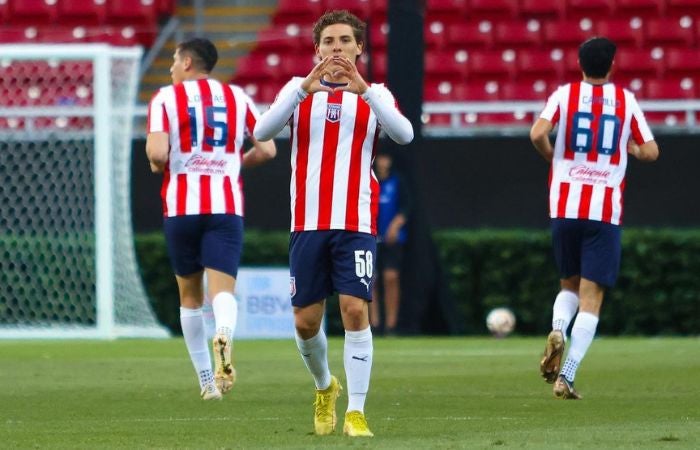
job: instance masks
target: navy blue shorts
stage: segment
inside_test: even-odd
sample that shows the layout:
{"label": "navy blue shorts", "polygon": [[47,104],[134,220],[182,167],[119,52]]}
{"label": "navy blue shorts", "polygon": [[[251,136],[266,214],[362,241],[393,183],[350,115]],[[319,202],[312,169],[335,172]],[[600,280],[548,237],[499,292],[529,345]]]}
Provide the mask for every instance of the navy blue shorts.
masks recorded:
{"label": "navy blue shorts", "polygon": [[213,269],[236,277],[241,256],[243,241],[243,218],[237,215],[227,214],[215,214],[211,215],[190,215],[164,218],[164,229],[167,247],[172,267],[177,275],[183,276],[202,271],[205,267]]}
{"label": "navy blue shorts", "polygon": [[552,219],[552,237],[555,259],[561,278],[567,278],[577,275],[607,287],[614,287],[619,271],[621,255],[621,227],[604,222],[587,220],[567,219]]}
{"label": "navy blue shorts", "polygon": [[336,230],[314,231],[292,232],[290,239],[290,293],[293,306],[302,307],[321,301],[335,292],[371,301],[373,276],[375,267],[376,243],[375,236],[365,233]]}

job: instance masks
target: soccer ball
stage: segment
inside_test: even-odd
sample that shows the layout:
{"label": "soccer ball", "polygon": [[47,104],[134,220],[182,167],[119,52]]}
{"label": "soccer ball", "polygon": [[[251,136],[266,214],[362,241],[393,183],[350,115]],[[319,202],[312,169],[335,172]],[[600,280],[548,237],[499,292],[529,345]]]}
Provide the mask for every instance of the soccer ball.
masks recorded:
{"label": "soccer ball", "polygon": [[489,331],[496,337],[504,337],[511,333],[515,329],[516,320],[515,316],[511,310],[502,307],[500,308],[496,308],[490,311],[486,318],[486,325]]}

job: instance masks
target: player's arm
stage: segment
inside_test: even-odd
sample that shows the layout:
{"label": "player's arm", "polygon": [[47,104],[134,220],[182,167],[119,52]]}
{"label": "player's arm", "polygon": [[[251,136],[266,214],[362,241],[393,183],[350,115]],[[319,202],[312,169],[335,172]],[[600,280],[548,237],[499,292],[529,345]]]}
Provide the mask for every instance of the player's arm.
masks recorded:
{"label": "player's arm", "polygon": [[274,138],[287,124],[294,113],[295,108],[305,99],[308,94],[299,86],[301,82],[299,78],[294,78],[284,86],[268,110],[262,114],[255,124],[253,134],[256,140],[261,141],[268,141]]}
{"label": "player's arm", "polygon": [[636,143],[632,138],[628,142],[628,148],[627,146],[628,153],[632,155],[639,160],[645,162],[652,162],[657,160],[659,155],[659,150],[658,145],[655,140],[648,141],[640,145]]}
{"label": "player's arm", "polygon": [[252,137],[249,137],[253,145],[248,151],[244,153],[242,160],[242,167],[247,168],[254,167],[262,164],[274,158],[277,152],[275,144],[273,140],[263,141],[259,141]]}
{"label": "player's arm", "polygon": [[549,137],[549,135],[553,128],[553,124],[548,120],[543,118],[539,118],[532,127],[530,133],[530,137],[531,141],[538,152],[546,161],[551,162],[553,157],[553,147]]}
{"label": "player's arm", "polygon": [[375,114],[382,128],[392,140],[401,145],[405,145],[411,142],[414,137],[414,131],[412,125],[408,119],[401,113],[396,105],[396,101],[388,90],[382,86],[378,85],[371,85],[361,96],[367,103]]}
{"label": "player's arm", "polygon": [[630,126],[631,136],[628,142],[627,151],[636,158],[641,161],[648,162],[652,162],[659,158],[659,150],[657,144],[642,112],[642,111],[633,95],[630,102],[630,108],[632,115]]}
{"label": "player's arm", "polygon": [[164,170],[168,160],[169,150],[169,135],[165,132],[152,132],[147,135],[146,147],[146,151],[152,173],[162,173]]}

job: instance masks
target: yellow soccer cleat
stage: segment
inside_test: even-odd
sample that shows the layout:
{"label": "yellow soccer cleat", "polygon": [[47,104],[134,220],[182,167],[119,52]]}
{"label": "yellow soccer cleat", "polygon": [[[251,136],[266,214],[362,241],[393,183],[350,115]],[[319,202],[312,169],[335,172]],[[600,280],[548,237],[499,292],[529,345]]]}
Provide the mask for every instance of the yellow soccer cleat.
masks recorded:
{"label": "yellow soccer cleat", "polygon": [[200,395],[203,400],[222,400],[222,395],[220,391],[214,383],[208,383],[203,387]]}
{"label": "yellow soccer cleat", "polygon": [[314,404],[315,409],[314,414],[314,430],[316,435],[330,435],[335,429],[337,418],[335,408],[336,404],[336,400],[339,396],[342,389],[340,384],[335,376],[331,376],[331,382],[328,388],[322,390],[316,389],[316,398]]}
{"label": "yellow soccer cleat", "polygon": [[561,361],[564,350],[564,337],[562,331],[558,330],[554,330],[549,333],[547,340],[546,345],[540,364],[540,373],[547,383],[554,383],[558,376],[561,368]]}
{"label": "yellow soccer cleat", "polygon": [[369,429],[366,419],[363,413],[359,411],[348,411],[345,415],[345,420],[343,430],[344,434],[353,437],[374,437],[373,433]]}
{"label": "yellow soccer cleat", "polygon": [[236,372],[232,365],[232,354],[231,343],[229,339],[226,335],[219,333],[213,339],[213,350],[215,362],[215,382],[218,389],[223,395],[232,389],[236,376]]}

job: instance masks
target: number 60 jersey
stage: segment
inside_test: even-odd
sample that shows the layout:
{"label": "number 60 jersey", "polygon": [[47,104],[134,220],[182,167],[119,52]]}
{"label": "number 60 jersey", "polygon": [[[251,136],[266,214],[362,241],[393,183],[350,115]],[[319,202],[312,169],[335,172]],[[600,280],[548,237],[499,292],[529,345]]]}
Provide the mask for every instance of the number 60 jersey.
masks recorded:
{"label": "number 60 jersey", "polygon": [[565,218],[594,220],[620,225],[623,211],[623,195],[627,162],[627,147],[630,136],[640,145],[654,139],[634,94],[612,83],[594,85],[582,81],[561,86],[551,95],[540,117],[549,121],[554,125],[560,122],[556,138],[550,177],[549,209],[551,218]]}
{"label": "number 60 jersey", "polygon": [[223,84],[211,78],[187,81],[161,88],[154,96],[149,105],[147,132],[169,132],[170,149],[168,162],[165,169],[161,193],[164,217],[203,214],[234,214],[243,216],[243,196],[240,172],[244,138],[252,133],[259,114],[250,98],[237,86]]}

